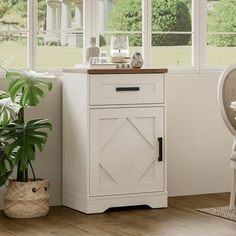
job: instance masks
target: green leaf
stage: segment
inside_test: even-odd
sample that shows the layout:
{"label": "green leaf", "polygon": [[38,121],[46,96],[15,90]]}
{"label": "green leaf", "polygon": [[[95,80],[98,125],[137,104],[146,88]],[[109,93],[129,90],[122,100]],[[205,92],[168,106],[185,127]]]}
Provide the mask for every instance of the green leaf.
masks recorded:
{"label": "green leaf", "polygon": [[6,145],[2,143],[0,143],[0,186],[4,185],[9,177],[12,173],[15,165],[14,157],[12,156],[9,157],[7,156],[5,151]]}
{"label": "green leaf", "polygon": [[35,120],[28,121],[28,123],[26,124],[28,124],[27,128],[32,129],[34,130],[36,126],[38,130],[40,128],[45,128],[51,130],[52,130],[52,126],[48,119],[33,119]]}
{"label": "green leaf", "polygon": [[9,69],[6,74],[6,78],[11,80],[13,77],[16,78],[20,78],[25,75],[25,73],[19,70],[17,70]]}
{"label": "green leaf", "polygon": [[7,169],[5,169],[5,168],[1,170],[1,166],[0,169],[0,186],[3,186],[5,184],[9,177],[12,173],[14,171],[7,171]]}
{"label": "green leaf", "polygon": [[6,153],[8,156],[14,155],[16,159],[16,164],[20,164],[20,170],[23,171],[28,167],[28,163],[35,159],[35,147],[37,147],[41,153],[43,149],[48,138],[48,133],[44,129],[52,129],[50,122],[46,119],[35,119],[26,123],[25,125],[17,122],[13,122],[7,125],[6,127],[0,128],[0,142],[7,142],[8,144],[6,148]]}
{"label": "green leaf", "polygon": [[20,109],[21,108],[19,104],[13,102],[9,94],[3,91],[0,91],[0,126],[5,127],[8,125],[12,117],[14,117],[14,115],[18,114],[18,113]]}
{"label": "green leaf", "polygon": [[45,90],[51,91],[52,87],[52,83],[49,81],[37,78],[37,77],[30,76],[30,75],[22,71],[12,70],[11,70],[7,72],[6,78],[11,81],[9,85],[9,86],[8,90],[12,100],[15,101],[20,92],[21,94],[22,92],[19,102],[21,106],[35,106],[39,103],[39,99],[43,97],[44,95]]}
{"label": "green leaf", "polygon": [[0,124],[2,127],[6,127],[10,120],[10,116],[11,118],[9,110],[5,109],[4,108],[2,112],[0,109]]}
{"label": "green leaf", "polygon": [[19,90],[25,85],[25,81],[24,80],[20,80],[16,79],[18,80],[14,80],[10,82],[9,87],[9,93],[11,97],[12,100],[15,101],[15,99]]}
{"label": "green leaf", "polygon": [[0,98],[0,126],[6,127],[6,126],[10,121],[12,117],[11,115],[17,115],[20,109],[21,108],[19,104],[13,102],[9,96],[8,94],[8,97],[4,96],[5,97]]}

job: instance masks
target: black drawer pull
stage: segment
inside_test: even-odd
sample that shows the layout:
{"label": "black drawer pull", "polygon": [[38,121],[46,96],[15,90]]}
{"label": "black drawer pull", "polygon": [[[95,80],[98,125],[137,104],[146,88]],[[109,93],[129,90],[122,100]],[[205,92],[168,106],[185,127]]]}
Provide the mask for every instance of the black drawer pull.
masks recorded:
{"label": "black drawer pull", "polygon": [[158,139],[159,147],[159,153],[158,160],[159,162],[163,161],[163,149],[162,151],[163,145],[163,138],[159,137]]}
{"label": "black drawer pull", "polygon": [[116,87],[116,91],[119,91],[117,92],[122,91],[139,91],[140,89],[140,87]]}

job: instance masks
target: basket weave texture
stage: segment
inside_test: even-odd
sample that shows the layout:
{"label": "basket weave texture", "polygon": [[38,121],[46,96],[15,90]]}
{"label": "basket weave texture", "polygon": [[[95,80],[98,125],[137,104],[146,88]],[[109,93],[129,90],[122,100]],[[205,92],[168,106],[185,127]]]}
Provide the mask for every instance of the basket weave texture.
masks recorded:
{"label": "basket weave texture", "polygon": [[32,218],[41,217],[47,215],[49,211],[49,195],[48,191],[49,185],[49,180],[40,180],[38,181],[22,182],[10,181],[7,190],[5,198],[5,207],[4,211],[7,216],[13,218]]}

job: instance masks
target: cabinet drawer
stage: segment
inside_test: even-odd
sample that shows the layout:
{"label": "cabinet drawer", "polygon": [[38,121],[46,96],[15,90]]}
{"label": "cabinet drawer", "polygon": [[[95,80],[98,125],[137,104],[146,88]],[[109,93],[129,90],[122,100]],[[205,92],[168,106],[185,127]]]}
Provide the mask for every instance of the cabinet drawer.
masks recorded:
{"label": "cabinet drawer", "polygon": [[135,75],[117,74],[115,75],[90,75],[90,105],[99,105],[122,104],[135,104],[158,103],[164,103],[164,74],[139,74]]}

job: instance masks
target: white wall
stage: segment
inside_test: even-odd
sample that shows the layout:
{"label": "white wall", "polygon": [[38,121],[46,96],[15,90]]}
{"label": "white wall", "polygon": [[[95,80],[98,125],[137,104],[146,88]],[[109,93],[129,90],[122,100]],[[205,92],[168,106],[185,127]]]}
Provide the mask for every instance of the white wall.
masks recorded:
{"label": "white wall", "polygon": [[[231,149],[232,137],[226,128],[220,116],[217,105],[216,93],[218,80],[219,75],[167,75],[167,81],[168,113],[167,127],[168,143],[168,188],[170,196],[179,195],[199,194],[229,191],[230,181],[229,157]],[[57,205],[61,203],[61,81],[55,81],[52,93],[44,99],[39,107],[30,113],[30,116],[50,118],[53,124],[53,131],[50,136],[44,152],[38,156],[37,160],[34,165],[39,176],[51,179],[51,205]],[[3,205],[3,196],[4,188],[0,188],[0,209]],[[0,79],[0,89],[3,89],[3,81]]]}
{"label": "white wall", "polygon": [[168,154],[168,191],[171,196],[178,195],[188,195],[229,191],[230,181],[230,176],[229,157],[233,140],[231,135],[225,126],[219,113],[217,101],[217,91],[218,75],[167,75],[167,92],[168,118],[167,122]]}

